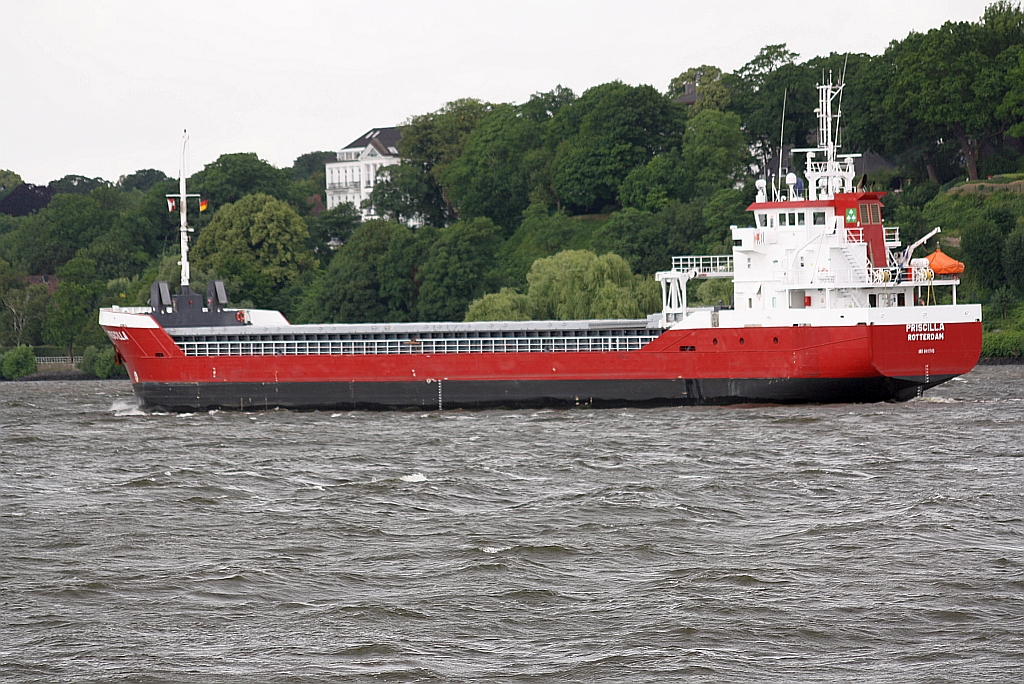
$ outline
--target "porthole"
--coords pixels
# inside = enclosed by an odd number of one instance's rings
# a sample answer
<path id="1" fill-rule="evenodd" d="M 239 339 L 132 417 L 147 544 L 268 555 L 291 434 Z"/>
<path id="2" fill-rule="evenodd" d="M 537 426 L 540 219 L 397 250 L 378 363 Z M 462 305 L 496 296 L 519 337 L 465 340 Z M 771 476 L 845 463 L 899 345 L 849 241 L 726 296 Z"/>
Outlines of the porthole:
<path id="1" fill-rule="evenodd" d="M 739 341 L 740 344 L 743 345 L 745 344 L 745 342 L 744 338 L 740 338 Z"/>
<path id="2" fill-rule="evenodd" d="M 774 337 L 773 340 L 774 344 L 778 344 L 779 343 L 779 339 L 776 337 Z"/>
<path id="3" fill-rule="evenodd" d="M 716 345 L 718 344 L 718 339 L 716 338 L 713 339 L 713 344 Z"/>

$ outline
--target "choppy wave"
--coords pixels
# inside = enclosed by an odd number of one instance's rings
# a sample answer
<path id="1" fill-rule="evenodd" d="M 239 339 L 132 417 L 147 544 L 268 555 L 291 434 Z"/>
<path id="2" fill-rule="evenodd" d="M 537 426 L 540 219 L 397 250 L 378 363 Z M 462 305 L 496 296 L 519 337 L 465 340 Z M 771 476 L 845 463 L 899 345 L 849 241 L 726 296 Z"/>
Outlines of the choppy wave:
<path id="1" fill-rule="evenodd" d="M 13 681 L 423 681 L 1012 681 L 1024 670 L 1024 619 L 1019 599 L 1024 589 L 1024 473 L 1021 455 L 1024 390 L 1013 368 L 986 367 L 904 404 L 629 410 L 402 412 L 209 412 L 163 415 L 138 410 L 127 383 L 7 383 L 0 415 L 0 504 L 4 680 Z"/>

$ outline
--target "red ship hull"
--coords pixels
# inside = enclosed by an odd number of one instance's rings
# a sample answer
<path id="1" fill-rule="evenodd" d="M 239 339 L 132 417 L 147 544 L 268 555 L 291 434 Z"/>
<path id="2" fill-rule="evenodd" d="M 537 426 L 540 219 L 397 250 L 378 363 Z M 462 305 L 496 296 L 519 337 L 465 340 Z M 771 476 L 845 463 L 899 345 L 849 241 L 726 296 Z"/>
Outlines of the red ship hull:
<path id="1" fill-rule="evenodd" d="M 667 330 L 640 350 L 625 352 L 574 352 L 223 356 L 186 356 L 164 329 L 105 326 L 128 370 L 142 404 L 174 410 L 293 408 L 297 409 L 422 408 L 462 408 L 589 405 L 593 406 L 858 402 L 909 399 L 942 382 L 971 370 L 980 358 L 981 322 L 945 323 L 942 335 L 915 332 L 905 325 L 807 326 Z"/>

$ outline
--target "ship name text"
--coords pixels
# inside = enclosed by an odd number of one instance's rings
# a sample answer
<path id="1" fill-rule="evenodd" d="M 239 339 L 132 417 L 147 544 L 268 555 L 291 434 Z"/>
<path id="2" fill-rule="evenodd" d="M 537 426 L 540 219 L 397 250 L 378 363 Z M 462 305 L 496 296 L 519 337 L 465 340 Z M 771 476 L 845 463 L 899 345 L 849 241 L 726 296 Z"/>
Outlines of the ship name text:
<path id="1" fill-rule="evenodd" d="M 908 341 L 919 341 L 940 340 L 944 340 L 944 323 L 908 323 L 906 327 Z"/>

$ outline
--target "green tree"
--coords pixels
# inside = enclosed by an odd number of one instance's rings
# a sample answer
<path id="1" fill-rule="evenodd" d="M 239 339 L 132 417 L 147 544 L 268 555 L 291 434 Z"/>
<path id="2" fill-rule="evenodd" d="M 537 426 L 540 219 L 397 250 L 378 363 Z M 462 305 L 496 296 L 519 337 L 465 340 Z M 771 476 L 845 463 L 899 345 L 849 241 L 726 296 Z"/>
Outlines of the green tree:
<path id="1" fill-rule="evenodd" d="M 734 288 L 732 279 L 710 278 L 700 282 L 695 282 L 688 304 L 692 306 L 716 306 L 720 304 L 725 307 L 732 307 L 733 303 Z"/>
<path id="2" fill-rule="evenodd" d="M 1024 16 L 1019 7 L 1005 1 L 989 6 L 981 22 L 948 22 L 923 34 L 911 33 L 902 43 L 896 57 L 895 74 L 885 102 L 889 111 L 932 128 L 942 136 L 956 140 L 970 179 L 977 180 L 979 155 L 984 142 L 998 139 L 1008 123 L 1006 114 L 1012 114 L 1014 78 L 1006 76 L 1018 64 L 1024 37 Z"/>
<path id="3" fill-rule="evenodd" d="M 788 50 L 785 44 L 764 46 L 752 60 L 724 80 L 729 87 L 732 100 L 732 109 L 739 115 L 750 144 L 755 148 L 758 161 L 763 164 L 779 152 L 783 107 L 785 103 L 785 139 L 780 142 L 802 146 L 816 129 L 817 90 L 815 82 L 817 77 L 813 70 L 797 65 L 795 61 L 798 55 Z"/>
<path id="4" fill-rule="evenodd" d="M 688 124 L 681 149 L 658 155 L 645 165 L 633 169 L 620 185 L 619 199 L 622 206 L 653 212 L 661 211 L 673 200 L 688 201 L 695 198 L 709 196 L 721 189 L 732 188 L 745 180 L 752 161 L 737 114 L 706 109 L 695 114 Z"/>
<path id="5" fill-rule="evenodd" d="M 537 123 L 545 123 L 557 114 L 562 108 L 575 102 L 577 98 L 571 89 L 559 85 L 551 91 L 534 93 L 526 103 L 522 104 L 519 108 L 522 115 Z"/>
<path id="6" fill-rule="evenodd" d="M 326 164 L 337 161 L 337 153 L 333 151 L 314 151 L 299 156 L 295 160 L 289 170 L 292 176 L 296 180 L 303 180 L 312 178 L 316 178 L 320 179 L 324 177 Z M 322 183 L 319 187 L 325 187 Z"/>
<path id="7" fill-rule="evenodd" d="M 530 306 L 528 296 L 520 293 L 511 288 L 502 288 L 499 292 L 487 294 L 471 303 L 467 311 L 465 321 L 513 321 L 530 320 Z"/>
<path id="8" fill-rule="evenodd" d="M 19 346 L 3 356 L 0 370 L 5 378 L 12 380 L 32 374 L 37 371 L 36 359 L 32 348 L 27 346 Z"/>
<path id="9" fill-rule="evenodd" d="M 656 156 L 645 165 L 634 168 L 621 183 L 618 196 L 621 206 L 648 212 L 656 212 L 668 205 L 671 199 L 682 199 L 684 195 L 685 181 L 678 151 L 675 150 Z"/>
<path id="10" fill-rule="evenodd" d="M 94 190 L 101 187 L 110 187 L 111 183 L 101 178 L 90 178 L 78 175 L 67 175 L 62 178 L 49 183 L 49 187 L 59 194 L 89 194 Z"/>
<path id="11" fill-rule="evenodd" d="M 729 90 L 722 79 L 723 73 L 720 68 L 710 65 L 703 65 L 685 70 L 670 82 L 666 97 L 673 100 L 683 94 L 685 84 L 690 83 L 695 85 L 697 100 L 690 108 L 694 114 L 706 109 L 725 111 L 731 103 L 731 96 Z"/>
<path id="12" fill-rule="evenodd" d="M 326 266 L 333 256 L 332 244 L 338 245 L 346 242 L 361 222 L 361 213 L 350 203 L 345 202 L 308 220 L 311 247 L 320 260 L 322 266 Z"/>
<path id="13" fill-rule="evenodd" d="M 961 246 L 969 276 L 990 291 L 996 289 L 1003 283 L 1003 256 L 1005 237 L 995 222 L 979 218 L 969 221 L 961 230 Z"/>
<path id="14" fill-rule="evenodd" d="M 1020 226 L 1011 232 L 1005 241 L 1002 258 L 1002 266 L 1006 281 L 1019 297 L 1024 296 L 1024 226 Z"/>
<path id="15" fill-rule="evenodd" d="M 524 213 L 522 222 L 517 230 L 500 248 L 497 255 L 496 280 L 504 285 L 525 289 L 527 284 L 526 276 L 534 262 L 538 259 L 550 256 L 567 249 L 585 249 L 590 247 L 595 229 L 598 223 L 568 216 L 564 211 L 549 212 L 545 204 L 534 203 L 530 205 Z"/>
<path id="16" fill-rule="evenodd" d="M 746 176 L 751 160 L 743 135 L 739 116 L 733 113 L 705 109 L 694 116 L 688 123 L 680 155 L 680 166 L 685 184 L 682 199 L 688 199 L 699 196 L 709 196 L 721 189 L 732 187 Z"/>
<path id="17" fill-rule="evenodd" d="M 0 169 L 0 199 L 2 199 L 16 187 L 20 185 L 24 182 L 18 174 L 12 171 Z"/>
<path id="18" fill-rule="evenodd" d="M 355 230 L 350 239 L 336 251 L 326 271 L 312 285 L 300 306 L 298 318 L 299 322 L 338 322 L 347 323 L 409 320 L 411 310 L 415 303 L 415 288 L 413 282 L 415 275 L 414 249 L 417 239 L 407 227 L 401 224 L 380 220 L 374 220 L 363 223 Z"/>
<path id="19" fill-rule="evenodd" d="M 467 138 L 480 119 L 492 108 L 490 104 L 474 99 L 460 99 L 448 103 L 438 111 L 412 117 L 402 128 L 402 135 L 398 147 L 402 160 L 401 164 L 381 169 L 368 203 L 380 215 L 396 220 L 415 220 L 442 227 L 457 219 L 458 212 L 444 191 L 443 180 L 447 167 L 461 155 Z"/>
<path id="20" fill-rule="evenodd" d="M 73 357 L 74 345 L 97 340 L 104 336 L 97 323 L 97 306 L 101 285 L 96 278 L 96 264 L 91 258 L 77 257 L 68 262 L 56 272 L 60 282 L 52 298 L 43 333 L 44 339 L 51 344 L 66 347 L 68 357 Z"/>
<path id="21" fill-rule="evenodd" d="M 709 231 L 722 230 L 721 237 L 725 240 L 731 241 L 731 235 L 727 229 L 733 225 L 744 227 L 753 225 L 747 208 L 753 201 L 750 191 L 731 188 L 724 188 L 716 191 L 702 208 L 702 216 Z"/>
<path id="22" fill-rule="evenodd" d="M 78 365 L 78 369 L 89 375 L 102 379 L 127 376 L 127 372 L 124 366 L 116 364 L 115 350 L 111 345 L 107 344 L 99 348 L 95 346 L 90 346 L 85 349 L 82 360 Z"/>
<path id="23" fill-rule="evenodd" d="M 45 319 L 50 295 L 47 285 L 31 285 L 26 287 L 11 288 L 0 293 L 0 344 L 12 344 L 16 346 L 25 343 L 31 344 L 40 341 L 42 324 Z"/>
<path id="24" fill-rule="evenodd" d="M 672 201 L 663 209 L 656 213 L 627 209 L 612 214 L 595 235 L 593 244 L 596 250 L 616 253 L 626 259 L 634 271 L 646 275 L 668 269 L 673 255 L 694 253 L 706 233 L 702 209 L 704 201 L 684 203 Z"/>
<path id="25" fill-rule="evenodd" d="M 985 313 L 989 313 L 994 311 L 997 317 L 1005 320 L 1009 315 L 1013 308 L 1018 303 L 1013 293 L 1008 286 L 1004 285 L 994 291 L 989 300 L 989 305 Z"/>
<path id="26" fill-rule="evenodd" d="M 461 219 L 487 217 L 510 233 L 516 228 L 528 204 L 531 187 L 531 172 L 524 164 L 524 156 L 541 144 L 541 126 L 512 105 L 497 105 L 482 117 L 468 136 L 460 156 L 447 165 L 442 178 L 448 196 Z"/>
<path id="27" fill-rule="evenodd" d="M 318 262 L 306 244 L 309 234 L 305 221 L 285 202 L 264 194 L 253 194 L 220 208 L 199 237 L 192 251 L 197 268 L 212 274 L 238 282 L 245 296 L 259 306 L 267 306 L 280 301 L 279 294 L 300 282 L 318 269 Z"/>
<path id="28" fill-rule="evenodd" d="M 188 185 L 190 191 L 200 193 L 203 198 L 210 200 L 210 209 L 217 211 L 225 205 L 237 202 L 247 195 L 256 194 L 268 195 L 274 198 L 291 203 L 296 210 L 302 210 L 305 204 L 304 197 L 299 197 L 294 193 L 289 172 L 276 168 L 253 153 L 235 153 L 222 155 L 189 178 Z"/>
<path id="29" fill-rule="evenodd" d="M 120 177 L 117 183 L 117 187 L 126 192 L 137 190 L 144 192 L 148 191 L 157 184 L 169 181 L 170 179 L 164 172 L 156 169 L 141 169 L 131 174 L 125 175 Z"/>
<path id="30" fill-rule="evenodd" d="M 372 208 L 377 215 L 394 222 L 409 223 L 423 222 L 429 225 L 442 226 L 447 224 L 451 216 L 442 188 L 421 165 L 404 159 L 400 164 L 388 166 L 378 170 L 376 181 L 368 199 L 363 202 L 364 208 Z"/>
<path id="31" fill-rule="evenodd" d="M 131 205 L 130 197 L 112 188 L 101 187 L 88 194 L 59 194 L 42 210 L 21 220 L 17 229 L 0 237 L 0 254 L 20 269 L 31 274 L 50 274 L 73 257 L 78 250 L 87 246 L 110 229 L 117 217 Z"/>
<path id="32" fill-rule="evenodd" d="M 97 237 L 89 246 L 78 251 L 77 255 L 93 259 L 97 265 L 97 277 L 104 280 L 135 275 L 144 270 L 153 257 L 137 244 L 129 230 L 121 223 L 122 217 L 118 217 L 112 229 Z"/>
<path id="33" fill-rule="evenodd" d="M 481 296 L 495 284 L 487 276 L 492 273 L 495 265 L 495 255 L 501 243 L 501 231 L 489 218 L 478 218 L 459 222 L 441 230 L 418 274 L 420 284 L 418 306 L 420 317 L 424 320 L 458 321 L 464 319 L 465 313 L 470 302 Z"/>
<path id="34" fill-rule="evenodd" d="M 614 254 L 606 254 L 600 257 L 589 251 L 570 250 L 536 261 L 527 277 L 529 283 L 528 298 L 533 319 L 574 320 L 596 318 L 640 318 L 660 308 L 660 296 L 654 281 L 634 276 L 625 260 Z"/>
<path id="35" fill-rule="evenodd" d="M 547 125 L 546 138 L 549 142 L 558 141 L 551 164 L 551 185 L 553 193 L 569 208 L 578 213 L 593 213 L 616 203 L 620 184 L 633 168 L 645 164 L 656 155 L 678 143 L 684 127 L 685 113 L 650 86 L 633 87 L 620 82 L 613 82 L 591 88 L 572 104 L 559 110 Z"/>

